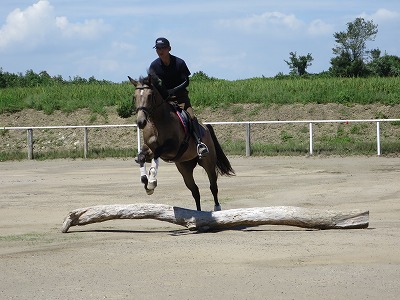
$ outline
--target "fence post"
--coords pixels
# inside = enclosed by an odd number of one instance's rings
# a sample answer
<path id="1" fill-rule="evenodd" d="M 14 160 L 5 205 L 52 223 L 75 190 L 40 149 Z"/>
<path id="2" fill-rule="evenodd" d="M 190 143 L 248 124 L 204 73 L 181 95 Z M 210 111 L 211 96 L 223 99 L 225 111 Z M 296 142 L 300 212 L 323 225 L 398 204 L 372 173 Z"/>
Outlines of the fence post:
<path id="1" fill-rule="evenodd" d="M 140 130 L 138 126 L 136 126 L 137 134 L 137 146 L 138 154 L 141 150 L 141 143 Z"/>
<path id="2" fill-rule="evenodd" d="M 311 122 L 309 124 L 309 154 L 312 155 L 313 153 L 313 126 Z"/>
<path id="3" fill-rule="evenodd" d="M 380 122 L 378 121 L 376 122 L 377 128 L 377 155 L 380 156 L 381 154 L 380 139 Z"/>
<path id="4" fill-rule="evenodd" d="M 87 127 L 84 127 L 84 158 L 87 159 L 88 153 L 88 131 Z"/>
<path id="5" fill-rule="evenodd" d="M 250 134 L 250 123 L 246 123 L 246 156 L 250 156 L 251 155 Z"/>
<path id="6" fill-rule="evenodd" d="M 29 160 L 33 159 L 33 129 L 28 129 L 27 132 L 27 142 L 28 158 Z"/>

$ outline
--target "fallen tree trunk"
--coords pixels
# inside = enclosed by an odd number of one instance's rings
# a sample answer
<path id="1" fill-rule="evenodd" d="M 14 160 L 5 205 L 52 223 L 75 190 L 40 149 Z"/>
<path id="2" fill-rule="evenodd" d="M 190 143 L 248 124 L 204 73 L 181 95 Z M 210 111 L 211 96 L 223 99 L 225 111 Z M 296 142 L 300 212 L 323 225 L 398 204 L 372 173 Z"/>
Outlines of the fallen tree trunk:
<path id="1" fill-rule="evenodd" d="M 168 205 L 143 203 L 141 204 L 103 205 L 77 209 L 69 213 L 63 223 L 62 232 L 66 234 L 71 226 L 83 225 L 115 219 L 154 219 L 168 222 L 186 227 L 192 230 L 199 230 L 203 231 L 228 228 L 238 226 L 279 225 L 284 225 L 295 226 L 304 228 L 327 229 L 367 228 L 369 223 L 369 211 L 356 210 L 345 212 L 327 210 L 311 209 L 287 206 L 244 208 L 219 211 L 212 212 L 192 210 Z"/>

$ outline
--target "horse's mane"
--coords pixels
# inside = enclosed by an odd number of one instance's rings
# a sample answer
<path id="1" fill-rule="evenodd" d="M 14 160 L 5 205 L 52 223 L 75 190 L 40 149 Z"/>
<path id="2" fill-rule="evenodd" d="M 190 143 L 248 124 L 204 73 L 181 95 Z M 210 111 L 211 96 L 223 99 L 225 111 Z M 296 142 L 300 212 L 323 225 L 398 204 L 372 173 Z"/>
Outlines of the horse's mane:
<path id="1" fill-rule="evenodd" d="M 138 80 L 141 85 L 146 85 L 151 86 L 151 83 L 148 76 L 144 77 L 145 76 L 140 76 L 139 80 Z"/>
<path id="2" fill-rule="evenodd" d="M 150 69 L 148 72 L 148 76 L 144 77 L 142 75 L 139 79 L 139 81 L 141 84 L 150 86 L 151 88 L 155 88 L 160 94 L 163 98 L 163 99 L 167 99 L 168 97 L 168 91 L 166 87 L 163 84 L 162 80 L 156 75 L 154 71 Z"/>

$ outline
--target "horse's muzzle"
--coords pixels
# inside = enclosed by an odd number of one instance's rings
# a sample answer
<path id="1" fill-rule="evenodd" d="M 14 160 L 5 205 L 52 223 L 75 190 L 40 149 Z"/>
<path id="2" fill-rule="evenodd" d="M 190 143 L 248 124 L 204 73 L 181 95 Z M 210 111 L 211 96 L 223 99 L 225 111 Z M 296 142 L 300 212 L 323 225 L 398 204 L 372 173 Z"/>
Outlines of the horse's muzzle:
<path id="1" fill-rule="evenodd" d="M 147 109 L 143 107 L 139 107 L 137 110 L 137 117 L 136 122 L 139 129 L 143 129 L 146 126 L 147 122 L 148 114 Z"/>
<path id="2" fill-rule="evenodd" d="M 143 120 L 137 120 L 137 126 L 140 128 L 138 129 L 143 129 L 147 124 L 147 120 L 145 119 Z"/>

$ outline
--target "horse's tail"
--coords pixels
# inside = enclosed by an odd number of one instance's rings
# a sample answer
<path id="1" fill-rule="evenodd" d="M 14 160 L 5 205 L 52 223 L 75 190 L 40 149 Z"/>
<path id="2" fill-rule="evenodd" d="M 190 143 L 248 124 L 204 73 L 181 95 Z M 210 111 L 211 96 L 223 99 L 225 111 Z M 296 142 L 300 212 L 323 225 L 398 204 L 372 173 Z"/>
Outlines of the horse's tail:
<path id="1" fill-rule="evenodd" d="M 231 166 L 231 165 L 228 159 L 223 151 L 221 146 L 218 141 L 213 128 L 210 124 L 206 125 L 209 131 L 213 141 L 216 152 L 217 159 L 216 166 L 219 174 L 224 175 L 231 176 L 235 175 L 235 172 Z"/>

